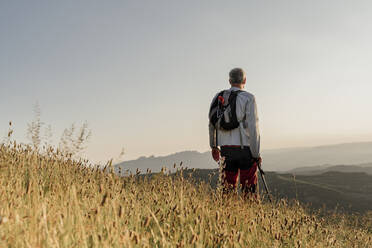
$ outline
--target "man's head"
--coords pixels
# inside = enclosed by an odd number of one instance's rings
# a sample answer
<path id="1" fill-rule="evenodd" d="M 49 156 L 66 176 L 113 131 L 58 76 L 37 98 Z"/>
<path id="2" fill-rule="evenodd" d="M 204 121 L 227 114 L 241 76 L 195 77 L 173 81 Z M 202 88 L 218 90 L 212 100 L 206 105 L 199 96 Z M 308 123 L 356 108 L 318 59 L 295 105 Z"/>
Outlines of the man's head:
<path id="1" fill-rule="evenodd" d="M 231 70 L 229 74 L 229 80 L 231 85 L 235 87 L 243 88 L 246 82 L 246 75 L 243 69 L 239 68 L 235 68 Z"/>

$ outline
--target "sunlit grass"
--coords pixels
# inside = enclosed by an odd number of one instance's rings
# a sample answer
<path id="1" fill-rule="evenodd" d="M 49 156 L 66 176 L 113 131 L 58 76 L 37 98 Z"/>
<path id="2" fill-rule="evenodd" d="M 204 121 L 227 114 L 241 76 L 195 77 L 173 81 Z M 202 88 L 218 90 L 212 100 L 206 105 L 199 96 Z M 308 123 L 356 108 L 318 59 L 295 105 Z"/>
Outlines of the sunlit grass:
<path id="1" fill-rule="evenodd" d="M 140 177 L 132 176 L 121 178 L 109 172 L 90 167 L 87 161 L 77 161 L 50 149 L 41 154 L 32 148 L 11 143 L 0 147 L 0 247 L 372 247 L 371 222 L 364 219 L 357 224 L 349 222 L 347 216 L 337 216 L 337 222 L 333 217 L 332 221 L 308 214 L 299 204 L 287 204 L 284 200 L 274 204 L 256 202 L 239 198 L 239 196 L 224 197 L 204 183 L 196 185 L 180 176 L 173 177 L 161 174 Z"/>

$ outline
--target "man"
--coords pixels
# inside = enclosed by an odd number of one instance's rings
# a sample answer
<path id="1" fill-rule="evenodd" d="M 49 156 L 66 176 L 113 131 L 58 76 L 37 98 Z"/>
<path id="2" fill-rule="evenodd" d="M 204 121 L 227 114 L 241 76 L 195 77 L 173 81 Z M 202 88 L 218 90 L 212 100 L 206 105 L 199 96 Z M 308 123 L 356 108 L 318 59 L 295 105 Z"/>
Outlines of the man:
<path id="1" fill-rule="evenodd" d="M 211 105 L 209 119 L 209 133 L 213 159 L 218 162 L 221 156 L 224 157 L 223 179 L 224 190 L 236 189 L 239 171 L 240 171 L 240 181 L 242 190 L 245 194 L 252 193 L 256 193 L 258 180 L 257 173 L 257 163 L 261 163 L 260 150 L 260 139 L 256 103 L 254 95 L 244 90 L 246 82 L 246 75 L 242 68 L 235 68 L 230 71 L 229 76 L 229 80 L 231 88 L 217 94 L 214 98 Z M 237 118 L 236 128 L 229 130 L 224 129 L 221 121 L 226 122 L 226 108 L 231 104 L 231 111 L 230 118 Z M 217 112 L 218 118 L 218 122 L 216 116 L 214 123 L 212 114 Z M 218 104 L 222 109 L 212 111 Z M 229 96 L 235 95 L 235 99 Z M 226 103 L 229 99 L 232 101 Z M 237 114 L 234 116 L 235 110 Z"/>

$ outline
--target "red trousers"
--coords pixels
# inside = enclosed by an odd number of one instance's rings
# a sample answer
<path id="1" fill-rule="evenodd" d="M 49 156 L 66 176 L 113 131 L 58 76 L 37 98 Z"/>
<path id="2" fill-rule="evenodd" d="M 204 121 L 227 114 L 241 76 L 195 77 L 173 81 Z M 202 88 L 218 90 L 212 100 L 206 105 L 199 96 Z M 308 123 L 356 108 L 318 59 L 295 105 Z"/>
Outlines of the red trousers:
<path id="1" fill-rule="evenodd" d="M 242 190 L 245 193 L 256 193 L 257 184 L 258 180 L 257 173 L 257 164 L 253 163 L 251 167 L 248 169 L 240 169 L 236 171 L 232 171 L 224 170 L 223 180 L 225 189 L 235 189 L 237 186 L 239 171 L 240 173 L 240 182 Z"/>
<path id="2" fill-rule="evenodd" d="M 221 154 L 224 159 L 223 178 L 224 188 L 225 190 L 234 189 L 237 187 L 238 176 L 240 171 L 240 182 L 242 189 L 244 193 L 255 193 L 256 191 L 258 179 L 257 174 L 257 165 L 254 161 L 249 147 L 231 146 L 221 146 Z"/>

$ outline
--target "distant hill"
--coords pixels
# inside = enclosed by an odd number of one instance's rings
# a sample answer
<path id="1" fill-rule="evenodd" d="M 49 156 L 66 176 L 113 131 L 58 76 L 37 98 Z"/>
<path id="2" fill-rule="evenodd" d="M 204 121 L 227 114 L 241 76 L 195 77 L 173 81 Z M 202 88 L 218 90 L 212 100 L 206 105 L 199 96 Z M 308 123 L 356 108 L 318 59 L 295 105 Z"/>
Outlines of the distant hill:
<path id="1" fill-rule="evenodd" d="M 286 171 L 301 167 L 321 165 L 352 165 L 368 163 L 372 163 L 372 142 L 363 142 L 359 143 L 351 143 L 332 145 L 303 148 L 291 148 L 285 149 L 267 150 L 263 152 L 263 156 L 265 163 L 264 165 L 267 169 L 275 171 Z"/>
<path id="2" fill-rule="evenodd" d="M 158 172 L 163 168 L 161 167 L 166 167 L 170 171 L 174 171 L 174 164 L 176 164 L 178 168 L 182 162 L 182 167 L 195 168 L 208 169 L 212 169 L 217 168 L 217 164 L 213 160 L 209 154 L 211 153 L 202 153 L 195 151 L 183 151 L 185 152 L 180 152 L 166 156 L 161 156 L 157 157 L 153 156 L 147 157 L 141 157 L 137 160 L 125 161 L 116 165 L 115 168 L 116 172 L 121 171 L 121 174 L 125 173 L 128 169 L 130 172 L 134 172 L 138 169 L 142 172 L 146 172 L 148 168 L 153 172 Z"/>
<path id="3" fill-rule="evenodd" d="M 352 172 L 361 173 L 365 173 L 371 175 L 372 175 L 372 163 L 366 163 L 368 164 L 352 165 L 338 165 L 334 166 L 328 165 L 318 166 L 302 167 L 294 169 L 288 172 L 289 173 L 297 175 L 317 175 L 322 174 L 328 172 L 345 172 L 349 173 Z"/>
<path id="4" fill-rule="evenodd" d="M 372 163 L 372 142 L 364 142 L 362 143 L 351 143 L 313 147 L 293 148 L 265 150 L 262 152 L 263 162 L 263 166 L 266 170 L 273 171 L 279 171 L 283 172 L 292 170 L 296 168 L 323 165 L 352 165 L 368 163 Z M 142 157 L 138 159 L 120 163 L 115 166 L 116 171 L 121 171 L 122 173 L 127 170 L 135 172 L 137 168 L 143 172 L 150 168 L 152 172 L 159 172 L 162 167 L 166 167 L 171 171 L 174 164 L 179 164 L 183 161 L 183 166 L 190 168 L 212 169 L 217 168 L 217 164 L 212 159 L 209 151 L 202 153 L 195 151 L 185 151 L 165 156 L 160 156 Z"/>

